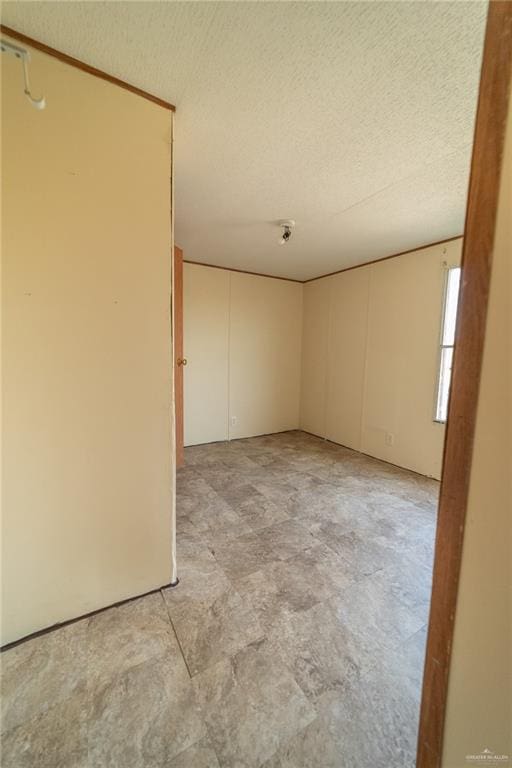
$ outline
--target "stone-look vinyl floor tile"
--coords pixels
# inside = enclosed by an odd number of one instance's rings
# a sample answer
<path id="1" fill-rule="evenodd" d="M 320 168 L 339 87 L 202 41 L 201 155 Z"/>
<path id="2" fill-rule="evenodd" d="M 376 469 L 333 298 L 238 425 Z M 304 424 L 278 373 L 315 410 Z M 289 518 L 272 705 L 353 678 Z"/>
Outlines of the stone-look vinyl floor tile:
<path id="1" fill-rule="evenodd" d="M 277 504 L 258 491 L 254 485 L 248 484 L 219 491 L 219 495 L 231 506 L 242 521 L 251 530 L 257 530 L 281 522 L 289 518 L 282 504 Z M 244 532 L 242 527 L 240 533 Z"/>
<path id="2" fill-rule="evenodd" d="M 81 692 L 85 691 L 87 659 L 86 646 L 86 621 L 80 621 L 27 641 L 2 653 L 0 659 L 2 676 L 1 697 L 1 731 L 7 731 L 43 713 L 52 706 Z"/>
<path id="3" fill-rule="evenodd" d="M 249 643 L 261 638 L 263 633 L 256 615 L 238 593 L 211 553 L 200 541 L 193 539 L 183 539 L 183 566 L 180 570 L 180 581 L 177 586 L 162 591 L 169 615 L 191 674 L 195 674 L 222 659 L 235 653 Z"/>
<path id="4" fill-rule="evenodd" d="M 432 576 L 432 564 L 424 565 L 420 557 L 415 557 L 415 551 L 405 554 L 401 554 L 398 562 L 391 565 L 379 573 L 380 578 L 389 588 L 390 599 L 409 608 L 414 611 L 421 611 L 423 615 L 428 615 L 431 594 Z"/>
<path id="5" fill-rule="evenodd" d="M 260 467 L 261 475 L 255 472 L 249 474 L 239 471 L 231 470 L 227 468 L 222 469 L 215 467 L 202 472 L 202 476 L 215 492 L 220 495 L 226 488 L 233 489 L 240 487 L 244 487 L 249 484 L 255 484 L 260 481 L 266 475 L 268 478 L 268 472 Z"/>
<path id="6" fill-rule="evenodd" d="M 87 680 L 89 688 L 108 683 L 110 679 L 124 672 L 128 669 L 158 656 L 166 656 L 181 664 L 181 656 L 178 644 L 168 617 L 167 609 L 161 593 L 155 593 L 100 613 L 86 620 Z"/>
<path id="7" fill-rule="evenodd" d="M 428 620 L 428 609 L 425 605 L 423 610 L 409 607 L 397 599 L 379 571 L 375 576 L 348 586 L 341 595 L 332 598 L 329 602 L 330 607 L 335 614 L 339 632 L 346 638 L 351 656 L 363 671 L 371 667 L 374 658 L 383 656 L 389 650 L 394 650 L 409 637 L 419 631 Z"/>
<path id="8" fill-rule="evenodd" d="M 274 754 L 261 768 L 414 768 L 418 713 L 416 704 L 401 692 L 396 696 L 396 683 L 386 675 L 375 678 L 367 676 L 356 681 L 345 689 L 342 695 L 333 691 L 324 694 L 317 703 L 317 718 L 286 743 L 281 745 Z"/>
<path id="9" fill-rule="evenodd" d="M 277 481 L 268 477 L 262 479 L 254 484 L 257 490 L 264 496 L 275 503 L 281 505 L 285 504 L 289 499 L 297 493 L 297 488 L 281 479 Z"/>
<path id="10" fill-rule="evenodd" d="M 336 523 L 328 520 L 324 523 L 314 523 L 308 527 L 314 537 L 328 546 L 343 559 L 354 579 L 363 579 L 395 563 L 397 555 L 387 547 L 383 545 L 365 532 L 348 531 L 346 523 Z"/>
<path id="11" fill-rule="evenodd" d="M 234 582 L 236 588 L 243 599 L 247 601 L 258 617 L 261 626 L 267 632 L 280 622 L 283 614 L 307 610 L 318 603 L 340 593 L 351 581 L 343 567 L 344 563 L 332 550 L 321 544 L 316 544 L 286 561 L 274 562 L 260 570 Z"/>
<path id="12" fill-rule="evenodd" d="M 211 745 L 210 740 L 206 738 L 193 745 L 177 756 L 168 763 L 164 768 L 220 768 L 216 754 Z"/>
<path id="13" fill-rule="evenodd" d="M 174 590 L 164 590 L 170 616 L 191 675 L 194 675 L 222 659 L 230 656 L 248 644 L 263 637 L 263 631 L 251 606 L 241 597 L 224 574 L 220 573 L 211 576 L 208 589 L 191 600 L 174 602 Z"/>
<path id="14" fill-rule="evenodd" d="M 76 691 L 68 698 L 46 707 L 37 715 L 2 733 L 0 749 L 2 768 L 91 768 L 88 756 L 87 725 L 86 715 L 87 709 L 87 696 L 85 688 Z"/>
<path id="15" fill-rule="evenodd" d="M 176 516 L 176 536 L 180 538 L 183 536 L 195 538 L 199 538 L 200 534 L 191 521 L 188 517 L 181 512 L 180 514 Z"/>
<path id="16" fill-rule="evenodd" d="M 351 633 L 349 628 L 340 625 L 335 609 L 329 602 L 315 604 L 311 609 L 293 613 L 282 613 L 267 635 L 267 645 L 271 654 L 287 667 L 306 696 L 313 702 L 328 691 L 337 691 L 340 695 L 361 673 L 359 666 L 360 661 L 356 638 Z M 370 658 L 366 661 L 370 666 Z"/>
<path id="17" fill-rule="evenodd" d="M 197 742 L 206 735 L 192 683 L 182 659 L 157 657 L 129 669 L 106 684 L 89 692 L 89 703 L 87 715 L 87 735 L 90 768 L 167 768 L 170 760 Z"/>
<path id="18" fill-rule="evenodd" d="M 224 660 L 197 676 L 193 680 L 207 725 L 209 736 L 217 754 L 222 768 L 257 768 L 279 748 L 280 744 L 288 740 L 316 717 L 315 711 L 285 666 L 278 663 L 267 651 L 266 645 L 263 641 L 249 646 L 230 659 Z"/>
<path id="19" fill-rule="evenodd" d="M 343 491 L 331 484 L 325 484 L 320 491 L 311 490 L 299 491 L 286 501 L 286 511 L 289 517 L 304 524 L 309 530 L 313 530 L 313 525 L 321 526 L 330 523 L 336 525 L 340 534 L 358 530 L 365 531 L 373 527 L 372 516 L 367 504 L 361 500 L 361 495 Z M 374 532 L 369 530 L 370 536 Z"/>
<path id="20" fill-rule="evenodd" d="M 181 602 L 187 603 L 192 600 L 205 600 L 210 595 L 216 596 L 219 591 L 219 581 L 225 584 L 226 578 L 215 558 L 204 540 L 204 535 L 183 535 L 180 539 L 179 585 L 162 591 L 169 598 L 168 603 L 173 604 Z"/>
<path id="21" fill-rule="evenodd" d="M 176 491 L 182 499 L 184 495 L 190 494 L 190 490 L 194 481 L 200 480 L 200 476 L 196 468 L 192 466 L 184 466 L 176 469 Z"/>
<path id="22" fill-rule="evenodd" d="M 261 495 L 260 497 L 249 499 L 236 506 L 236 512 L 248 527 L 252 530 L 258 530 L 287 520 L 288 516 L 285 510 L 279 505 Z"/>
<path id="23" fill-rule="evenodd" d="M 243 532 L 249 532 L 250 528 L 241 517 L 215 490 L 209 488 L 201 495 L 184 498 L 180 505 L 178 516 L 184 515 L 199 534 L 213 532 L 226 538 L 239 535 Z"/>
<path id="24" fill-rule="evenodd" d="M 317 542 L 305 527 L 294 521 L 285 521 L 241 536 L 228 542 L 219 541 L 216 546 L 214 552 L 216 560 L 228 576 L 233 579 L 239 578 L 261 569 L 262 566 L 276 561 L 289 559 Z"/>

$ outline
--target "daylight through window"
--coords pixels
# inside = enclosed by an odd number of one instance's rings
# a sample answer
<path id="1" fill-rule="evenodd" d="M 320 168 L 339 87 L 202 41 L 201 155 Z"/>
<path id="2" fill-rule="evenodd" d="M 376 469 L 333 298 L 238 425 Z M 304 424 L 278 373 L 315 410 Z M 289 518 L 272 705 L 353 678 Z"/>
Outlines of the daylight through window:
<path id="1" fill-rule="evenodd" d="M 457 267 L 447 269 L 440 350 L 440 357 L 436 404 L 435 421 L 446 422 L 451 376 L 458 300 L 461 268 Z"/>

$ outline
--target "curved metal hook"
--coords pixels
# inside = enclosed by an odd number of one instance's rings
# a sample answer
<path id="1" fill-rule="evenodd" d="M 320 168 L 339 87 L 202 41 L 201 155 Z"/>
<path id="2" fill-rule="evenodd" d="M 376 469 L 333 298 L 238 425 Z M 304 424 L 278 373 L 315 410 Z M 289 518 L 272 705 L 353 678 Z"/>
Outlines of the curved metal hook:
<path id="1" fill-rule="evenodd" d="M 24 93 L 35 108 L 41 110 L 45 108 L 46 104 L 45 98 L 44 96 L 38 99 L 32 96 L 30 89 L 28 70 L 28 51 L 26 55 L 22 57 L 23 68 L 24 78 Z"/>
<path id="2" fill-rule="evenodd" d="M 0 42 L 1 52 L 13 55 L 22 62 L 24 81 L 24 93 L 34 107 L 40 110 L 44 109 L 46 105 L 45 97 L 37 98 L 33 97 L 30 90 L 28 70 L 28 63 L 30 60 L 30 55 L 29 51 L 6 40 L 2 39 Z"/>

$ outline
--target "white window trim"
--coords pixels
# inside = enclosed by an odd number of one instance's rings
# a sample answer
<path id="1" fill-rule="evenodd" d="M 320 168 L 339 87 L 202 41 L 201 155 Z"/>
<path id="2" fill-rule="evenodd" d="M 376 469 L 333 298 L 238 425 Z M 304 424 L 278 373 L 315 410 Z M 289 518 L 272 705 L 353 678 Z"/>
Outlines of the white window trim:
<path id="1" fill-rule="evenodd" d="M 433 422 L 444 426 L 447 422 L 448 412 L 445 419 L 438 418 L 440 390 L 442 370 L 442 361 L 443 349 L 450 348 L 454 350 L 455 346 L 455 336 L 454 343 L 450 345 L 443 344 L 446 316 L 446 310 L 450 270 L 461 269 L 460 264 L 449 264 L 445 263 L 443 266 L 443 288 L 441 308 L 441 317 L 438 346 L 437 361 L 437 369 L 436 382 L 434 394 L 433 413 Z M 458 303 L 460 299 L 460 282 L 459 284 L 459 291 L 457 303 L 457 314 L 458 312 Z M 449 406 L 449 396 L 448 398 L 447 410 Z M 450 392 L 451 390 L 451 380 L 450 382 Z"/>

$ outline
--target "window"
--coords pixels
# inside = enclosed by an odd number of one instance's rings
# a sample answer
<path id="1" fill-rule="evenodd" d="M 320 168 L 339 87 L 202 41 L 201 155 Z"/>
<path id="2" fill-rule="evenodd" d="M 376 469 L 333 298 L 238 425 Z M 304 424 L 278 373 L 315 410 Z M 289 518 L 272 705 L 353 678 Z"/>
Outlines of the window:
<path id="1" fill-rule="evenodd" d="M 450 387 L 454 344 L 461 269 L 458 267 L 447 269 L 445 288 L 443 314 L 440 346 L 439 369 L 437 388 L 435 420 L 442 423 L 446 422 Z"/>

